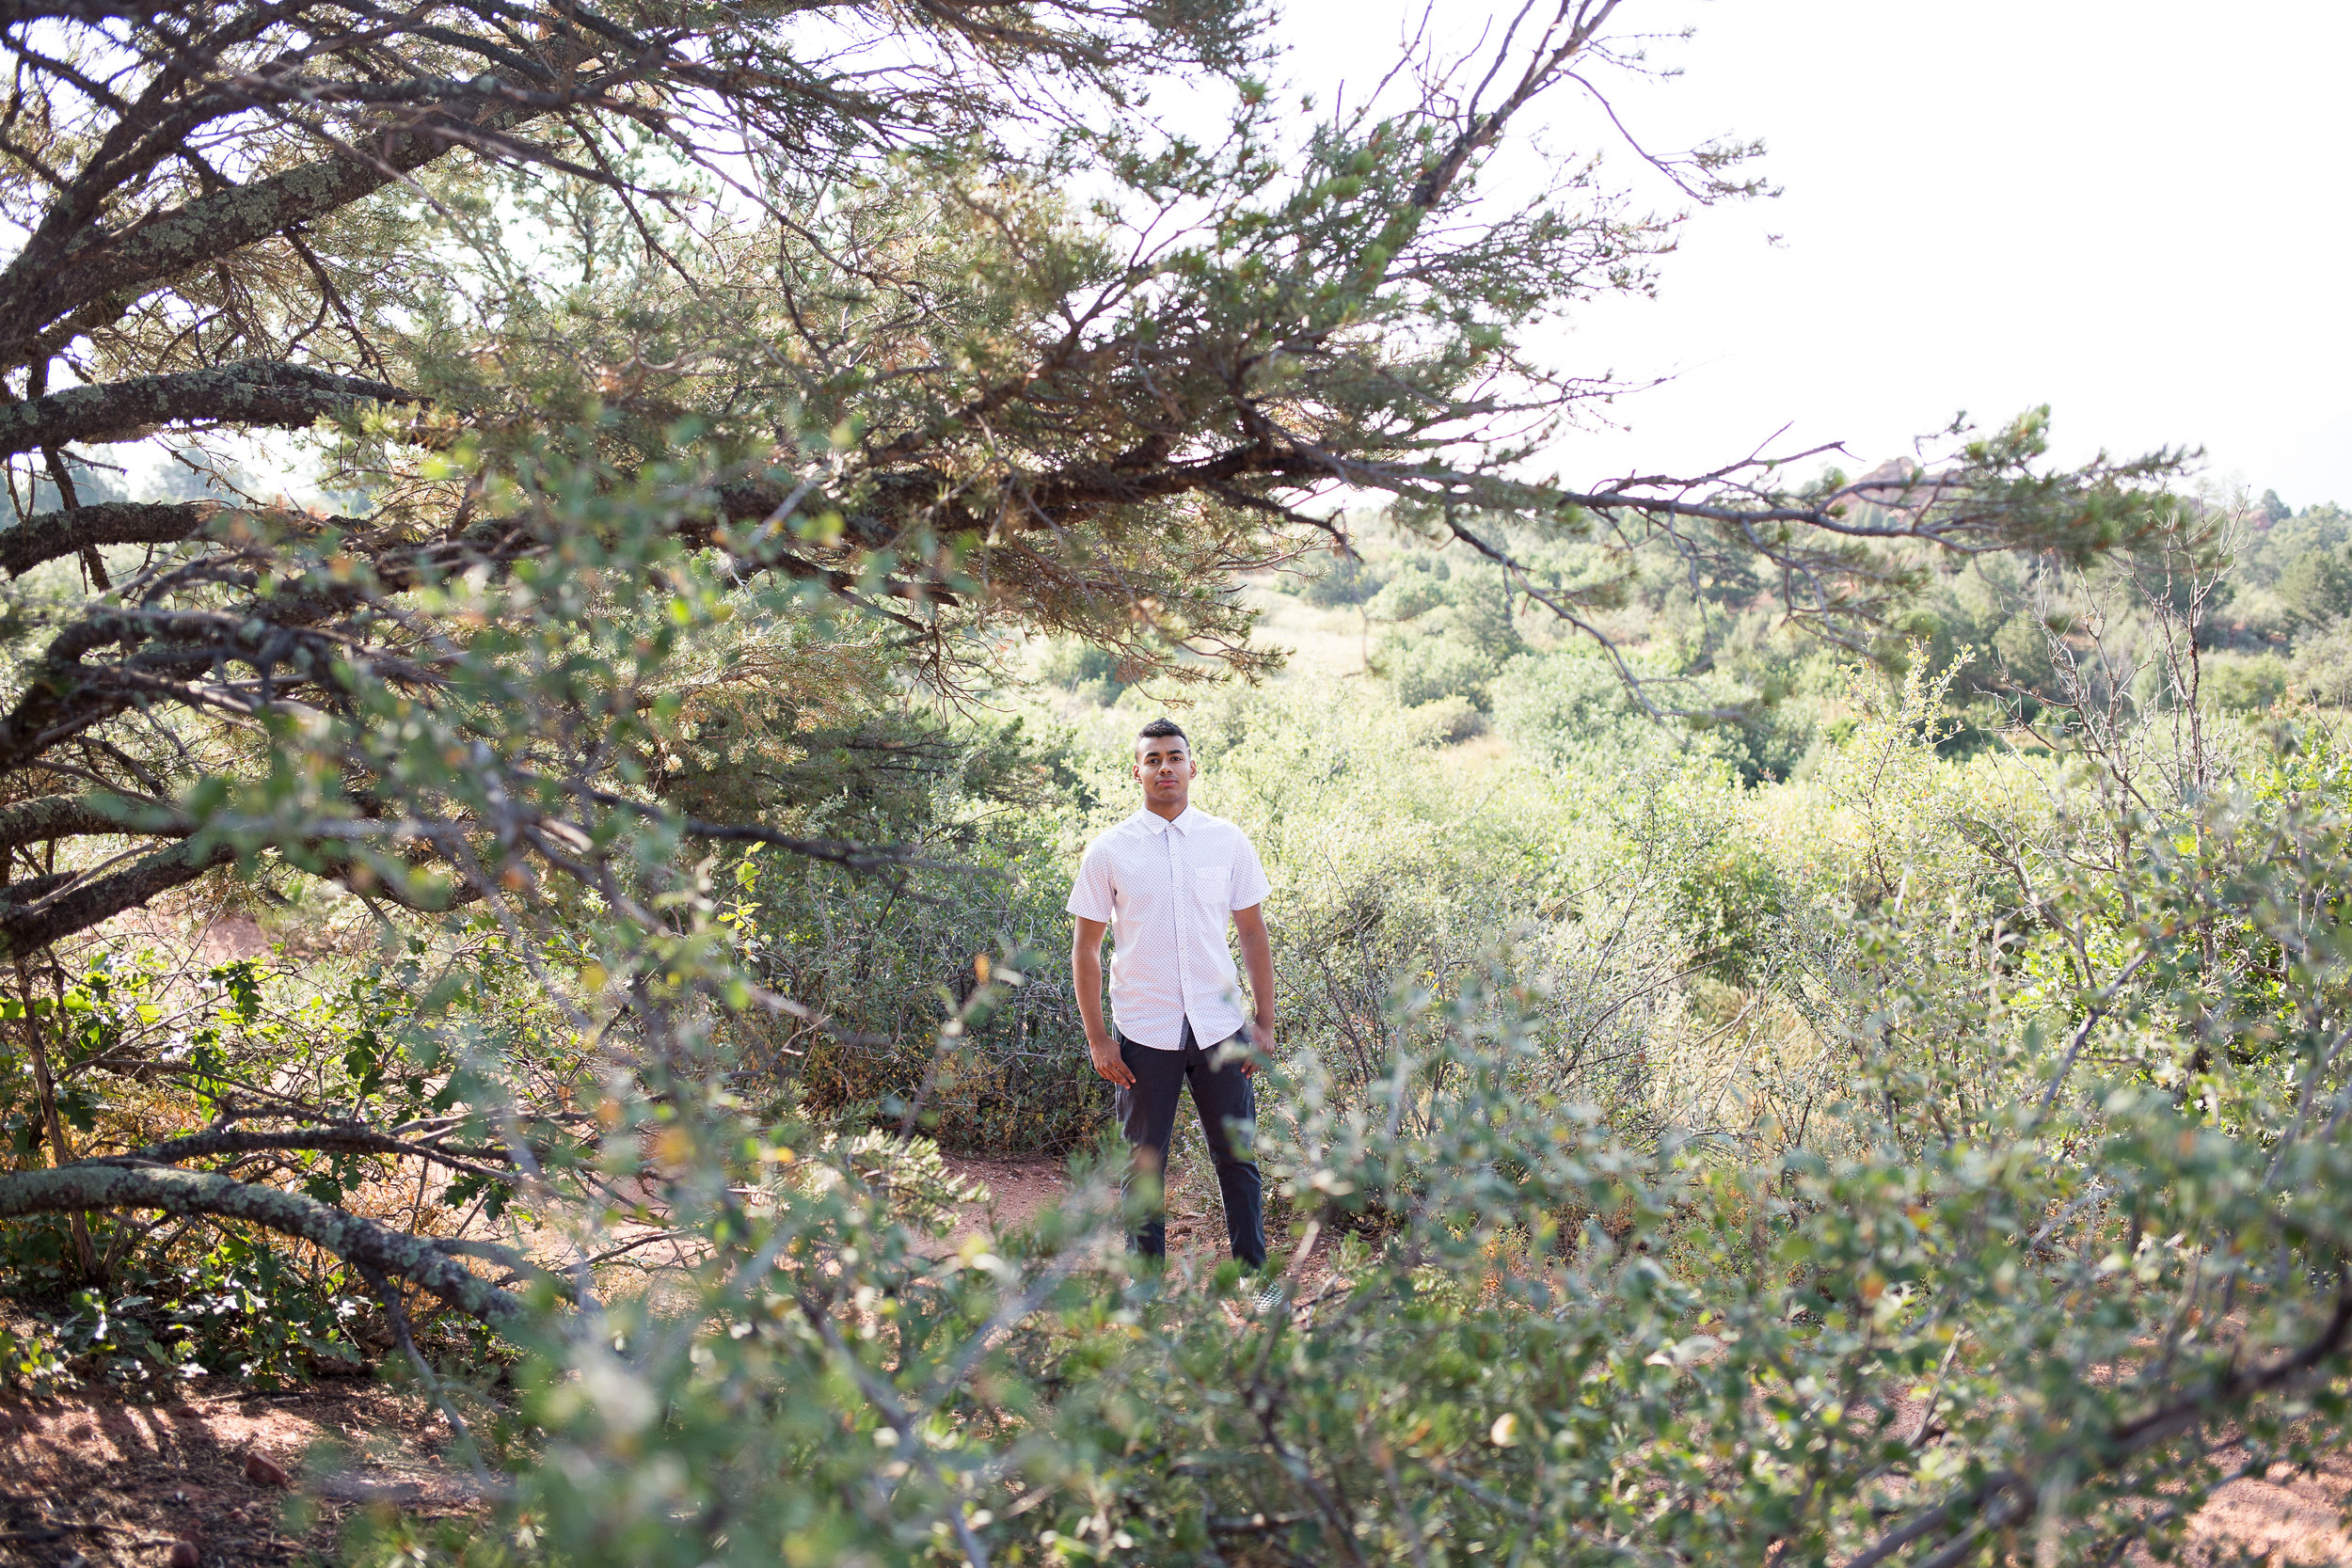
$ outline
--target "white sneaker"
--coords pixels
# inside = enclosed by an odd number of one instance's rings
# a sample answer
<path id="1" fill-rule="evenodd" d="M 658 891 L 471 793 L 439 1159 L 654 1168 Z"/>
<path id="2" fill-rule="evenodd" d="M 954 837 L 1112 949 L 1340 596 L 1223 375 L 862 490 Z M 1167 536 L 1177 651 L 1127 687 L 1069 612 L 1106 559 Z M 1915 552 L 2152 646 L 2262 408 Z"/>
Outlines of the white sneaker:
<path id="1" fill-rule="evenodd" d="M 1286 1294 L 1282 1281 L 1279 1277 L 1262 1288 L 1252 1301 L 1251 1311 L 1253 1316 L 1266 1316 L 1284 1307 L 1286 1304 Z"/>

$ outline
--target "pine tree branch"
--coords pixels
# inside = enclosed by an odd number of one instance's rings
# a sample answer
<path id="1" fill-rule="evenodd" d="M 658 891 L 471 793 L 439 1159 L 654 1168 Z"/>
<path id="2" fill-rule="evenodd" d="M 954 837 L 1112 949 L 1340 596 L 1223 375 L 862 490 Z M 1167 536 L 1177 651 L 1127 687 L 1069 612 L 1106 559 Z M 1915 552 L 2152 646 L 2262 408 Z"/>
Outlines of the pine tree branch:
<path id="1" fill-rule="evenodd" d="M 38 894 L 21 903 L 0 902 L 0 954 L 30 953 L 193 880 L 236 858 L 235 846 L 220 842 L 198 853 L 177 843 L 144 858 L 119 871 Z"/>
<path id="2" fill-rule="evenodd" d="M 117 441 L 135 437 L 167 425 L 199 423 L 304 429 L 321 419 L 370 402 L 416 403 L 416 396 L 386 383 L 252 359 L 206 370 L 130 378 L 110 384 L 72 388 L 0 407 L 0 454 L 12 454 L 75 441 Z"/>
<path id="3" fill-rule="evenodd" d="M 315 223 L 465 145 L 473 126 L 453 117 L 387 132 L 367 143 L 258 181 L 200 198 L 119 230 L 82 228 L 68 238 L 40 231 L 0 275 L 0 368 L 25 363 L 49 324 L 108 297 L 131 296 L 189 273 L 293 226 Z M 500 105 L 485 120 L 508 129 L 530 113 Z"/>
<path id="4" fill-rule="evenodd" d="M 173 8 L 162 5 L 119 3 L 116 0 L 0 0 L 0 28 L 48 20 L 90 23 L 107 20 L 144 22 Z"/>
<path id="5" fill-rule="evenodd" d="M 36 514 L 15 528 L 0 531 L 0 569 L 16 578 L 47 562 L 75 555 L 83 549 L 112 545 L 181 543 L 197 536 L 211 517 L 229 508 L 213 501 L 166 502 L 121 501 L 87 504 L 72 510 Z"/>
<path id="6" fill-rule="evenodd" d="M 193 824 L 182 819 L 163 825 L 132 824 L 96 810 L 85 795 L 52 795 L 0 806 L 0 853 L 28 844 L 42 843 L 68 837 L 116 835 L 152 837 L 179 837 L 193 832 Z M 0 889 L 0 899 L 18 895 L 18 888 Z"/>

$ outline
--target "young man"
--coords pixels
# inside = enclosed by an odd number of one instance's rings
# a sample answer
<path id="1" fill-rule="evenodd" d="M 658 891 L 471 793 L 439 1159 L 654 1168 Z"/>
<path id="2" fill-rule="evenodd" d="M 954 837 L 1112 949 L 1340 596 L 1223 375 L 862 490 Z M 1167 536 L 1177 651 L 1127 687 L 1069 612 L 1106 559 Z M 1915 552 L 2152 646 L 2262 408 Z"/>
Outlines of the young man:
<path id="1" fill-rule="evenodd" d="M 1266 1255 L 1260 1175 L 1248 1148 L 1254 1127 L 1253 1064 L 1243 1058 L 1242 1045 L 1272 1049 L 1275 1022 L 1271 955 L 1260 907 L 1270 887 L 1253 846 L 1236 826 L 1189 807 L 1189 788 L 1199 770 L 1182 728 L 1163 717 L 1144 726 L 1136 743 L 1133 773 L 1142 789 L 1144 807 L 1089 846 L 1067 908 L 1076 920 L 1072 966 L 1093 1069 L 1118 1087 L 1117 1111 L 1136 1168 L 1157 1171 L 1164 1164 L 1183 1086 L 1188 1082 L 1222 1195 L 1232 1255 L 1249 1269 L 1263 1269 Z M 1237 930 L 1255 1008 L 1247 1034 L 1226 930 Z M 1164 1206 L 1130 1240 L 1130 1249 L 1157 1258 L 1165 1254 Z M 1107 927 L 1116 937 L 1110 989 L 1114 1027 L 1105 1030 L 1102 1009 L 1101 943 Z"/>

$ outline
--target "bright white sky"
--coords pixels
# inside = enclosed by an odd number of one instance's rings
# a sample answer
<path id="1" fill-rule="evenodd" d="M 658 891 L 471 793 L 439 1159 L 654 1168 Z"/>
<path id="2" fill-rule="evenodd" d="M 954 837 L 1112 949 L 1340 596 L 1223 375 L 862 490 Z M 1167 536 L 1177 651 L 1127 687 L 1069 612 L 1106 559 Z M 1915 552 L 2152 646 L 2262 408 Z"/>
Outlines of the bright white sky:
<path id="1" fill-rule="evenodd" d="M 2277 490 L 2292 505 L 2352 499 L 2352 9 L 2347 0 L 1982 0 L 1966 7 L 1902 0 L 1631 0 L 1618 13 L 1628 29 L 1698 32 L 1650 51 L 1683 75 L 1613 92 L 1619 114 L 1654 151 L 1728 133 L 1766 141 L 1765 171 L 1785 195 L 1696 216 L 1653 302 L 1614 302 L 1584 315 L 1560 347 L 1570 368 L 1676 380 L 1615 404 L 1626 430 L 1576 437 L 1557 453 L 1564 480 L 1713 467 L 1788 429 L 1779 449 L 1840 439 L 1867 467 L 1963 410 L 1987 424 L 2048 401 L 2063 457 L 2201 444 L 2213 481 Z M 1323 97 L 1343 77 L 1359 92 L 1385 70 L 1413 0 L 1283 0 L 1288 80 Z M 1589 148 L 1607 142 L 1607 123 L 1564 92 L 1547 115 L 1558 144 Z M 1467 41 L 1500 5 L 1448 0 L 1435 25 Z M 1609 165 L 1664 206 L 1673 196 L 1618 145 Z"/>

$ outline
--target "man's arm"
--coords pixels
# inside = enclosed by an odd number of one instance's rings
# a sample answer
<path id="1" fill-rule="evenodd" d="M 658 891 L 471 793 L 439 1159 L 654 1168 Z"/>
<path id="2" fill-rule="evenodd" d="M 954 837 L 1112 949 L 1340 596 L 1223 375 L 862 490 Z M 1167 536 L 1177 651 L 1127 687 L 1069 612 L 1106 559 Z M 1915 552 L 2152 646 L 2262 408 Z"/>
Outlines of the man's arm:
<path id="1" fill-rule="evenodd" d="M 1100 1076 L 1120 1086 L 1130 1086 L 1135 1081 L 1104 1022 L 1103 1013 L 1103 983 L 1101 948 L 1108 923 L 1076 916 L 1072 958 L 1073 983 L 1092 1065 Z"/>
<path id="2" fill-rule="evenodd" d="M 1232 918 L 1248 978 L 1255 1014 L 1251 1027 L 1253 1043 L 1257 1050 L 1270 1054 L 1274 1047 L 1276 1025 L 1274 974 L 1269 942 L 1261 904 L 1233 911 Z"/>

